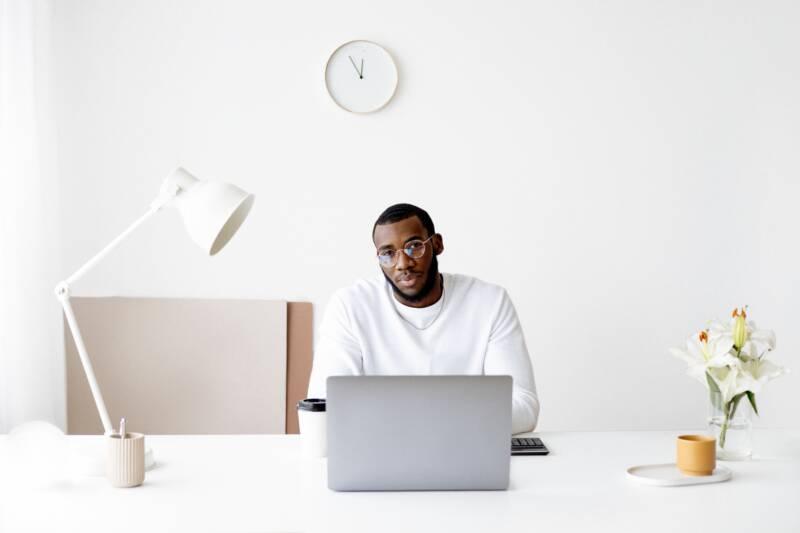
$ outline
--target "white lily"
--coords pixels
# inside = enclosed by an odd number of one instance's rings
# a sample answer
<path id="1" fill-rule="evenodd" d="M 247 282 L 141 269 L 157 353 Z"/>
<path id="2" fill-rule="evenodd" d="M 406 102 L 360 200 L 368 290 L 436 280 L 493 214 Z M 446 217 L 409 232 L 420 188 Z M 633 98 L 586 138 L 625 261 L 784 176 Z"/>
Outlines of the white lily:
<path id="1" fill-rule="evenodd" d="M 759 330 L 754 322 L 746 319 L 746 307 L 740 310 L 735 308 L 727 325 L 716 321 L 711 324 L 708 331 L 709 339 L 725 339 L 725 343 L 730 340 L 733 348 L 737 349 L 743 361 L 753 359 L 762 358 L 767 352 L 775 349 L 776 345 L 775 333 L 771 330 Z"/>
<path id="2" fill-rule="evenodd" d="M 674 348 L 670 350 L 673 355 L 685 361 L 688 365 L 687 374 L 701 382 L 708 387 L 706 371 L 712 368 L 724 368 L 731 365 L 738 365 L 738 359 L 730 353 L 733 346 L 732 337 L 722 336 L 710 337 L 708 331 L 701 331 L 698 335 L 694 335 L 687 340 L 687 350 Z"/>
<path id="3" fill-rule="evenodd" d="M 709 338 L 713 340 L 721 340 L 726 343 L 729 343 L 732 349 L 734 345 L 733 330 L 734 321 L 732 319 L 727 325 L 715 320 L 711 322 L 707 330 Z"/>
<path id="4" fill-rule="evenodd" d="M 786 369 L 771 362 L 765 359 L 753 359 L 743 363 L 736 380 L 734 395 L 747 391 L 757 394 L 767 382 L 787 372 Z"/>
<path id="5" fill-rule="evenodd" d="M 740 383 L 741 371 L 738 366 L 728 366 L 730 367 L 712 368 L 707 371 L 716 383 L 719 389 L 723 405 L 727 405 L 733 398 L 737 394 Z"/>
<path id="6" fill-rule="evenodd" d="M 776 339 L 774 331 L 770 330 L 761 330 L 757 329 L 755 323 L 751 321 L 747 321 L 747 339 L 741 349 L 741 354 L 751 359 L 760 359 L 769 351 L 774 350 L 776 346 Z"/>

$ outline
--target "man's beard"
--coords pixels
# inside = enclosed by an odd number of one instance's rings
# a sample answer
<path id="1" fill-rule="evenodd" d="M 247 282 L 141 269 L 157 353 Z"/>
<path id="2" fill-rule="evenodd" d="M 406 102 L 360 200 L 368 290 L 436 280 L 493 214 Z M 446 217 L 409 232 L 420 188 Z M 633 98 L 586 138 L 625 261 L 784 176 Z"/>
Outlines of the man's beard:
<path id="1" fill-rule="evenodd" d="M 407 295 L 401 291 L 390 277 L 382 270 L 385 277 L 392 287 L 396 295 L 400 296 L 400 298 L 408 302 L 415 303 L 422 301 L 434 290 L 439 276 L 438 265 L 438 259 L 436 255 L 434 255 L 426 280 L 423 286 L 417 294 L 412 296 Z"/>

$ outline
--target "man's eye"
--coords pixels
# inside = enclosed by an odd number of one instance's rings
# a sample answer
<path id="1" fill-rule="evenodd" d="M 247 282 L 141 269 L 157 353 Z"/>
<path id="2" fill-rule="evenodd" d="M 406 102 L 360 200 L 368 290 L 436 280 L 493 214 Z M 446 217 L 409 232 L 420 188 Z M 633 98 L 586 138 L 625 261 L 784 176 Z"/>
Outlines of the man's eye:
<path id="1" fill-rule="evenodd" d="M 394 251 L 392 250 L 384 250 L 379 253 L 379 257 L 384 258 L 389 258 L 393 256 L 394 255 Z"/>
<path id="2" fill-rule="evenodd" d="M 410 243 L 406 246 L 406 250 L 410 251 L 411 252 L 417 251 L 423 247 L 424 245 L 421 241 L 418 241 Z"/>

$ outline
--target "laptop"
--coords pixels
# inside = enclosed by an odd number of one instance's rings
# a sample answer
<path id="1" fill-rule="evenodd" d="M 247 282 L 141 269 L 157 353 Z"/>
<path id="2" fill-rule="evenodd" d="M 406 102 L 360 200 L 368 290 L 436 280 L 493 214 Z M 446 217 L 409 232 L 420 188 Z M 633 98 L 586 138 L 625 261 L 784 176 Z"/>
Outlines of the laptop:
<path id="1" fill-rule="evenodd" d="M 508 376 L 336 376 L 327 379 L 328 488 L 338 491 L 482 490 L 506 490 L 509 484 L 512 389 L 512 378 Z"/>

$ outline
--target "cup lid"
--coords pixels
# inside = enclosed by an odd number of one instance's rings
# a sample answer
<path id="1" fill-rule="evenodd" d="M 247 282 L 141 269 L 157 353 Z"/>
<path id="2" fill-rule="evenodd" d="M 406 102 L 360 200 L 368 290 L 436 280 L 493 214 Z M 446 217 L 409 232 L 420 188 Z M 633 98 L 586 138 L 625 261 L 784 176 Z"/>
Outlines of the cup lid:
<path id="1" fill-rule="evenodd" d="M 301 410 L 316 412 L 326 412 L 326 399 L 319 399 L 309 398 L 299 401 L 297 407 L 300 411 Z"/>

